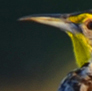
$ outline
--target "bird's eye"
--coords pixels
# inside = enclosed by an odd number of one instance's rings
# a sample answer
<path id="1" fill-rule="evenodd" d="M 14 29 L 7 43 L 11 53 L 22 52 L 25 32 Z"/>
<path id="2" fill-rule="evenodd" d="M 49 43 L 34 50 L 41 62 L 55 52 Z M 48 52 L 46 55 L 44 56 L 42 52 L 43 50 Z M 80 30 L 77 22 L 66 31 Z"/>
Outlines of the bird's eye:
<path id="1" fill-rule="evenodd" d="M 92 29 L 92 21 L 88 21 L 86 25 L 88 29 Z"/>

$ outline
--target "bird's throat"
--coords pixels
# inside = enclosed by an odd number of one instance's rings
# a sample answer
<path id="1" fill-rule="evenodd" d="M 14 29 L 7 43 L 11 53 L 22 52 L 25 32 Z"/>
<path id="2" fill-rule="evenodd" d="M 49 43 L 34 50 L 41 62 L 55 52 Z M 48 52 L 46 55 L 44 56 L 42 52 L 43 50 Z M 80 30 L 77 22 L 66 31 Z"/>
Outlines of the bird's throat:
<path id="1" fill-rule="evenodd" d="M 82 67 L 84 64 L 89 62 L 91 58 L 91 49 L 92 49 L 90 45 L 88 44 L 88 40 L 89 39 L 85 38 L 86 37 L 81 34 L 82 33 L 73 34 L 69 32 L 68 31 L 68 35 L 69 35 L 71 39 L 73 44 L 73 48 L 76 60 L 77 63 L 79 67 Z"/>

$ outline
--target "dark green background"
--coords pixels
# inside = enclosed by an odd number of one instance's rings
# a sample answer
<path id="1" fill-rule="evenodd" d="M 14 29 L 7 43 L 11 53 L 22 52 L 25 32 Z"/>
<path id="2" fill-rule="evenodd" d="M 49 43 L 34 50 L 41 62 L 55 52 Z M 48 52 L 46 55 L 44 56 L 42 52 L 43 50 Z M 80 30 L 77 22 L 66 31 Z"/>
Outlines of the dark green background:
<path id="1" fill-rule="evenodd" d="M 71 42 L 69 38 L 65 33 L 60 31 L 59 29 L 44 25 L 32 22 L 21 22 L 17 21 L 17 19 L 23 16 L 34 14 L 53 13 L 68 13 L 72 12 L 85 10 L 90 9 L 92 8 L 92 1 L 90 0 L 0 0 L 0 91 L 56 91 L 62 78 L 71 70 L 75 68 L 76 68 L 76 66 L 73 52 Z"/>

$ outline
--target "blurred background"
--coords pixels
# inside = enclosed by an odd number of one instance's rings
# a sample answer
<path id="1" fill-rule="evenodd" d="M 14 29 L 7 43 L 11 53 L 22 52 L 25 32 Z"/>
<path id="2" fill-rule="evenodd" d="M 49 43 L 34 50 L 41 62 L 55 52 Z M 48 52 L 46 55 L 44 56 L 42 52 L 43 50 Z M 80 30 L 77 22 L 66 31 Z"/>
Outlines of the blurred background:
<path id="1" fill-rule="evenodd" d="M 61 81 L 67 74 L 69 72 L 75 68 L 77 67 L 75 63 L 75 61 L 71 42 L 70 38 L 63 32 L 56 28 L 32 22 L 21 22 L 17 21 L 18 18 L 29 15 L 33 14 L 54 13 L 68 13 L 72 12 L 85 10 L 90 9 L 92 8 L 92 1 L 90 0 L 39 0 L 0 0 L 0 51 L 0 91 L 56 91 Z"/>

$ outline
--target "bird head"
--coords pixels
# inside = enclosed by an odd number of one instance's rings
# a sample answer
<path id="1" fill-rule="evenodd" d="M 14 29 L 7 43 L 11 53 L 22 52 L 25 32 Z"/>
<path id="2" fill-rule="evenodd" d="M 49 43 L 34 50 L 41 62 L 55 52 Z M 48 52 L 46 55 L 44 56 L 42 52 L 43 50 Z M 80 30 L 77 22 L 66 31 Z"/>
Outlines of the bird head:
<path id="1" fill-rule="evenodd" d="M 77 63 L 79 67 L 81 67 L 86 63 L 90 62 L 92 58 L 91 54 L 92 56 L 92 10 L 88 10 L 90 11 L 78 12 L 78 13 L 62 14 L 50 14 L 34 15 L 20 18 L 19 20 L 22 21 L 33 21 L 44 24 L 59 28 L 60 30 L 65 32 L 71 39 L 73 44 L 73 48 L 76 60 Z"/>

